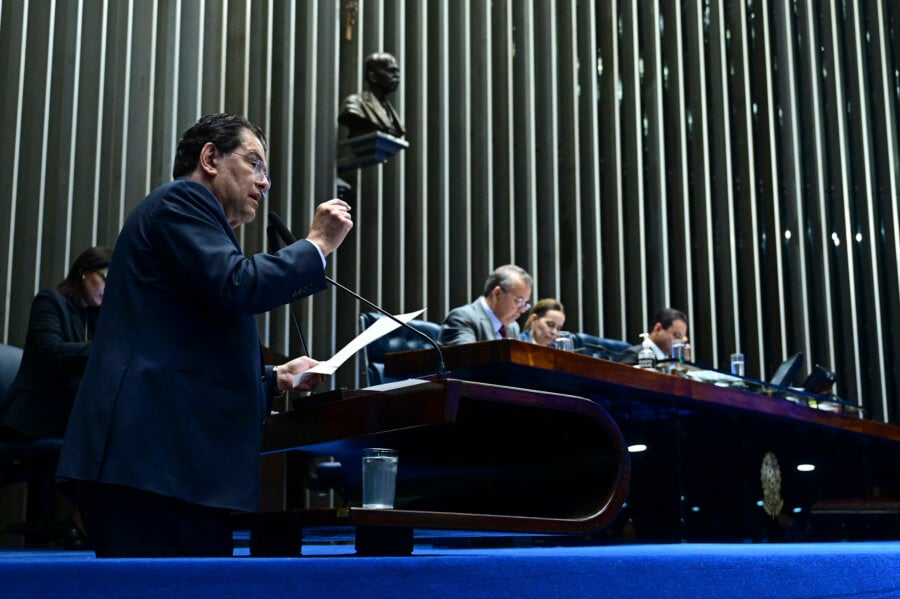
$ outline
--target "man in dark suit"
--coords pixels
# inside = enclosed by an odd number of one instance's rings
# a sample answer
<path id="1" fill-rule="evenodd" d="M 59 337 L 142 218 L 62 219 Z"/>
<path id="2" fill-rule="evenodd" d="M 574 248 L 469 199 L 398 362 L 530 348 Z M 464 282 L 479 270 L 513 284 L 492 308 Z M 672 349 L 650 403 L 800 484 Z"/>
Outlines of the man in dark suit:
<path id="1" fill-rule="evenodd" d="M 516 321 L 522 314 L 530 309 L 529 299 L 532 293 L 533 281 L 531 276 L 519 266 L 511 264 L 496 268 L 486 280 L 483 295 L 471 303 L 454 309 L 447 315 L 441 329 L 440 342 L 445 345 L 451 345 L 503 338 L 517 339 L 519 335 L 519 327 Z"/>
<path id="2" fill-rule="evenodd" d="M 267 142 L 261 129 L 240 116 L 219 114 L 203 117 L 182 136 L 177 148 L 172 181 L 153 190 L 131 213 L 119 236 L 109 270 L 103 308 L 87 367 L 71 414 L 57 474 L 61 484 L 79 506 L 90 541 L 98 556 L 228 556 L 233 552 L 230 512 L 258 510 L 260 433 L 274 394 L 292 387 L 293 376 L 317 364 L 305 356 L 276 367 L 264 367 L 254 316 L 325 288 L 324 258 L 338 247 L 352 227 L 348 205 L 339 199 L 318 205 L 308 236 L 274 253 L 245 257 L 233 229 L 252 220 L 270 187 L 266 160 Z M 309 377 L 308 389 L 321 381 L 321 377 Z"/>
<path id="3" fill-rule="evenodd" d="M 365 64 L 366 79 L 369 90 L 348 96 L 343 102 L 338 117 L 338 122 L 348 128 L 348 139 L 379 131 L 401 139 L 405 136 L 405 130 L 396 111 L 386 97 L 397 89 L 400 79 L 398 62 L 390 53 L 375 53 L 367 57 Z"/>

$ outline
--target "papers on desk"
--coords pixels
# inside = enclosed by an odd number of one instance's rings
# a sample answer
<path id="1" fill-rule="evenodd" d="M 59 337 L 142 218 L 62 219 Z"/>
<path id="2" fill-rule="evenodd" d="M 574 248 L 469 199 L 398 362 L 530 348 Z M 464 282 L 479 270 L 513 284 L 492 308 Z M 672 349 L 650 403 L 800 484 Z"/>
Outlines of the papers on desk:
<path id="1" fill-rule="evenodd" d="M 377 319 L 374 323 L 346 345 L 331 358 L 294 377 L 293 387 L 297 388 L 303 380 L 312 374 L 323 374 L 327 376 L 333 375 L 344 362 L 370 343 L 401 326 L 400 324 L 392 319 L 386 317 Z M 394 316 L 397 320 L 406 323 L 425 312 L 424 308 L 417 311 Z"/>
<path id="2" fill-rule="evenodd" d="M 746 386 L 746 381 L 739 377 L 714 370 L 695 368 L 685 372 L 686 377 L 699 382 L 711 383 L 720 386 L 728 387 L 735 386 Z"/>

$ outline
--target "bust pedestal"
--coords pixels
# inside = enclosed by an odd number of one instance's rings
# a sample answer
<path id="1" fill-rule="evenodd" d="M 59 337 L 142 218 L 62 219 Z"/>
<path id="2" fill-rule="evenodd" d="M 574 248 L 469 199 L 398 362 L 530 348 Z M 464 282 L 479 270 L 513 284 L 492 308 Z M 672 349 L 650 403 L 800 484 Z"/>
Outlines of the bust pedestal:
<path id="1" fill-rule="evenodd" d="M 371 133 L 343 140 L 339 144 L 339 156 L 337 164 L 338 173 L 342 173 L 386 162 L 398 152 L 410 146 L 406 140 L 389 135 L 380 131 Z"/>

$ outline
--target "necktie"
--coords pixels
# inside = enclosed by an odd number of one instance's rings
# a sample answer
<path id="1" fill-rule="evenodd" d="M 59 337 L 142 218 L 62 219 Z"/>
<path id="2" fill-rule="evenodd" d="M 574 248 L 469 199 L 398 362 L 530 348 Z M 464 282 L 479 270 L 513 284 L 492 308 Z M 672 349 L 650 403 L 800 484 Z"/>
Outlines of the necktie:
<path id="1" fill-rule="evenodd" d="M 501 325 L 498 331 L 500 335 L 500 337 L 504 339 L 508 337 L 505 325 Z"/>

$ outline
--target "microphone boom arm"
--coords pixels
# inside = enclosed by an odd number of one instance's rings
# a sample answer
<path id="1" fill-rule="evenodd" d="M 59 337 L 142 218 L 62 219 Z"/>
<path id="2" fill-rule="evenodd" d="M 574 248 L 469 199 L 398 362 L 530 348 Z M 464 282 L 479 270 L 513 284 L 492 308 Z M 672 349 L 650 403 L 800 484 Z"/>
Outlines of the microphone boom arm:
<path id="1" fill-rule="evenodd" d="M 445 378 L 446 372 L 444 358 L 440 345 L 428 335 L 407 323 L 405 323 L 392 314 L 337 281 L 326 275 L 325 279 L 334 286 L 344 291 L 373 309 L 397 323 L 401 326 L 412 331 L 424 339 L 435 348 L 439 357 L 437 373 L 440 378 Z"/>
<path id="2" fill-rule="evenodd" d="M 309 356 L 309 351 L 302 330 L 302 325 L 299 317 L 297 314 L 297 301 L 293 301 L 288 304 L 288 311 L 298 334 L 304 356 Z M 270 223 L 267 227 L 267 234 L 269 246 L 269 254 L 275 254 L 280 250 L 278 240 L 281 235 L 276 226 Z"/>
<path id="3" fill-rule="evenodd" d="M 438 343 L 428 335 L 408 324 L 403 322 L 387 311 L 373 303 L 354 291 L 326 275 L 325 279 L 334 286 L 342 290 L 403 327 L 409 329 L 429 342 L 437 351 L 439 356 L 439 360 L 437 372 L 438 376 L 442 378 L 446 376 L 444 359 L 442 351 Z M 290 230 L 275 211 L 270 211 L 269 216 L 270 222 L 278 236 L 287 244 L 291 244 L 297 241 L 296 237 L 292 234 Z"/>

